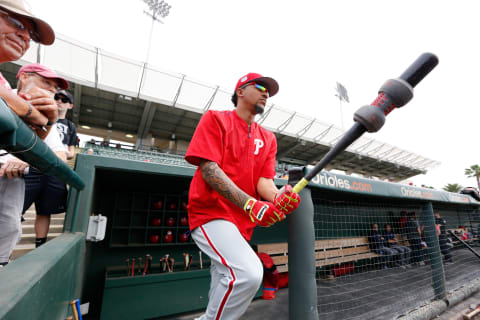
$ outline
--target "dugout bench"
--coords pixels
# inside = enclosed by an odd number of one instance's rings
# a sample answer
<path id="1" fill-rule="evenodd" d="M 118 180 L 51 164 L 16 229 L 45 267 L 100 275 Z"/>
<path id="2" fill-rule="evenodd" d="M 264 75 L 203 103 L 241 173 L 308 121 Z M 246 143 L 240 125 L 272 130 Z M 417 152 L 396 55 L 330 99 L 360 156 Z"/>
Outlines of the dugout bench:
<path id="1" fill-rule="evenodd" d="M 319 240 L 315 240 L 315 253 L 316 267 L 322 267 L 350 262 L 356 262 L 362 260 L 376 258 L 380 256 L 380 255 L 371 251 L 368 244 L 368 237 L 351 237 L 345 238 Z M 282 243 L 258 244 L 256 247 L 257 252 L 263 252 L 269 254 L 272 258 L 276 266 L 279 273 L 288 272 L 288 242 Z"/>

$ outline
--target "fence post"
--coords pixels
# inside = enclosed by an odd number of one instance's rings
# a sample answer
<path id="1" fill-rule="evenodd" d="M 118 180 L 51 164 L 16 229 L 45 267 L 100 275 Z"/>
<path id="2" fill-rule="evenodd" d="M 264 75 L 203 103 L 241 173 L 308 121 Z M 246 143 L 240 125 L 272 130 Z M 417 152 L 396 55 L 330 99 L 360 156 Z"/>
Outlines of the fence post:
<path id="1" fill-rule="evenodd" d="M 299 206 L 293 213 L 288 216 L 288 253 L 289 257 L 288 261 L 289 271 L 289 319 L 294 320 L 318 320 L 317 297 L 315 254 L 315 233 L 313 220 L 314 214 L 314 208 L 310 189 L 306 187 L 300 191 L 301 202 Z M 289 169 L 289 184 L 294 185 L 304 176 L 303 168 Z"/>
<path id="2" fill-rule="evenodd" d="M 438 237 L 435 225 L 435 221 L 433 208 L 431 202 L 426 202 L 422 208 L 421 221 L 425 227 L 425 233 L 426 241 L 428 248 L 428 253 L 430 260 L 431 265 L 432 279 L 433 287 L 436 299 L 442 299 L 446 297 L 445 281 L 444 268 L 443 269 L 442 255 L 440 249 Z"/>

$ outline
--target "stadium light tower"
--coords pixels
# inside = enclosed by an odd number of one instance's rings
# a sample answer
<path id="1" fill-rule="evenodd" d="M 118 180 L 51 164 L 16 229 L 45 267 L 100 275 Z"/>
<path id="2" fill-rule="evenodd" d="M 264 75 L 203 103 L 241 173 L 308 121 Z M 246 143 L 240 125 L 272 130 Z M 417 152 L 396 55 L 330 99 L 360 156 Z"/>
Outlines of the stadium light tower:
<path id="1" fill-rule="evenodd" d="M 152 18 L 152 23 L 151 25 L 149 39 L 147 53 L 145 61 L 148 64 L 150 50 L 153 31 L 154 26 L 154 22 L 157 21 L 163 24 L 163 21 L 159 18 L 166 18 L 169 14 L 171 7 L 168 3 L 163 0 L 159 1 L 160 0 L 144 0 L 142 1 L 148 5 L 148 11 L 143 10 L 145 14 Z"/>

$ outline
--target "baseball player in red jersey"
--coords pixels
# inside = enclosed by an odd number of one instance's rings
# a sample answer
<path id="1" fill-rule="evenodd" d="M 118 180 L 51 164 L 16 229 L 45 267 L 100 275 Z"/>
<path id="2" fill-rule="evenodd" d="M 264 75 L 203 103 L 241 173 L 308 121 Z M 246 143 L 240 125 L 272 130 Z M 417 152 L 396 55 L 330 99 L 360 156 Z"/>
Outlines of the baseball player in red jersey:
<path id="1" fill-rule="evenodd" d="M 207 310 L 200 320 L 238 319 L 246 310 L 262 282 L 263 268 L 259 259 L 248 243 L 256 225 L 269 226 L 282 220 L 299 205 L 300 199 L 289 184 L 279 190 L 274 183 L 277 146 L 275 135 L 257 124 L 254 120 L 255 115 L 263 112 L 268 98 L 276 94 L 279 88 L 278 84 L 274 79 L 254 73 L 249 73 L 238 80 L 232 99 L 236 109 L 231 111 L 207 111 L 201 118 L 185 156 L 186 161 L 198 167 L 190 185 L 188 211 L 190 228 L 192 232 L 192 238 L 202 251 L 211 258 L 211 283 Z"/>

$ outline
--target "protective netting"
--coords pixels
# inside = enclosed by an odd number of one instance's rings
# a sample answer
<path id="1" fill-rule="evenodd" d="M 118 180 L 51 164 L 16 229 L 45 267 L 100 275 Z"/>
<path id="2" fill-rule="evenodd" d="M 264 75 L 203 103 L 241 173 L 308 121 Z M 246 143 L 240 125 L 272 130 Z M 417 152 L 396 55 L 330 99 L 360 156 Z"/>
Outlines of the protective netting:
<path id="1" fill-rule="evenodd" d="M 440 246 L 442 247 L 442 242 L 446 242 L 444 248 L 448 247 L 454 264 L 448 265 L 445 271 L 446 285 L 446 290 L 449 291 L 453 290 L 480 277 L 480 210 L 476 209 L 453 207 L 443 207 L 434 205 L 434 210 L 440 214 L 440 219 L 444 219 L 446 223 L 447 237 L 446 241 L 439 237 Z M 460 240 L 453 236 L 450 232 L 456 235 Z"/>
<path id="2" fill-rule="evenodd" d="M 478 230 L 479 214 L 478 209 L 473 209 L 436 205 L 432 207 L 422 202 L 409 202 L 390 199 L 331 194 L 323 192 L 312 192 L 315 209 L 316 262 L 317 266 L 318 309 L 319 319 L 394 319 L 411 310 L 434 300 L 444 287 L 448 290 L 457 288 L 480 275 L 480 260 L 459 241 L 449 235 L 448 230 L 454 230 L 461 226 L 466 227 L 470 243 L 475 246 L 478 242 Z M 441 270 L 445 271 L 446 282 L 442 281 Z M 433 216 L 434 211 L 440 215 L 437 219 Z"/>

